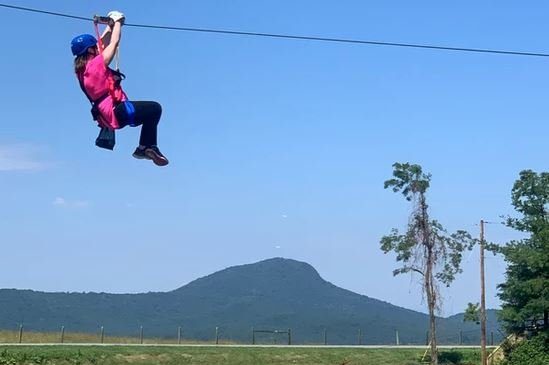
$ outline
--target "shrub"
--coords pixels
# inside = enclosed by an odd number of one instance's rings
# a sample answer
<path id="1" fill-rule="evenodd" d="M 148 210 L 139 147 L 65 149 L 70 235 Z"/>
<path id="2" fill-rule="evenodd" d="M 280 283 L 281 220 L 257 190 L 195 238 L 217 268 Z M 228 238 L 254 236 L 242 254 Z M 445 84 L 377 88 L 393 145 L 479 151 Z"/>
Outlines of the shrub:
<path id="1" fill-rule="evenodd" d="M 512 347 L 507 350 L 506 359 L 503 363 L 503 365 L 545 365 L 549 364 L 549 334 L 546 332 L 533 337 L 533 338 L 523 341 Z"/>

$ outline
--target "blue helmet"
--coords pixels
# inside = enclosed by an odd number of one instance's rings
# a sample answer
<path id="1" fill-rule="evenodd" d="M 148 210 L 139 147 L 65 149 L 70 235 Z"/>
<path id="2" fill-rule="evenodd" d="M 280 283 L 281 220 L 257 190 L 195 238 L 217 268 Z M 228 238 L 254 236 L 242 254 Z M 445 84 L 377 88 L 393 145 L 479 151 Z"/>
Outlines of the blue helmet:
<path id="1" fill-rule="evenodd" d="M 71 50 L 73 55 L 78 56 L 82 55 L 86 52 L 88 48 L 95 46 L 97 42 L 96 38 L 90 34 L 82 34 L 75 37 L 71 42 Z"/>

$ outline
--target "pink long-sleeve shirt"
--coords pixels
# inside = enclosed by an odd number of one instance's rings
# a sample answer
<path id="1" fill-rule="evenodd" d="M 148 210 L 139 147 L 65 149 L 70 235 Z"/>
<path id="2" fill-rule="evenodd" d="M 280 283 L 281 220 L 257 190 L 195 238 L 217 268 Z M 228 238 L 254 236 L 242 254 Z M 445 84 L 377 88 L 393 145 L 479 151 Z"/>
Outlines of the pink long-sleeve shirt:
<path id="1" fill-rule="evenodd" d="M 99 54 L 87 63 L 85 70 L 82 76 L 84 88 L 89 96 L 93 100 L 97 100 L 109 92 L 108 83 L 109 75 L 111 71 L 107 68 L 104 62 L 103 56 Z M 112 97 L 109 95 L 97 105 L 100 114 L 98 122 L 102 127 L 106 127 L 112 129 L 117 129 L 120 127 L 117 119 L 114 113 L 114 108 L 115 106 Z M 126 101 L 127 97 L 120 86 L 117 86 L 115 90 L 121 94 L 121 102 Z"/>

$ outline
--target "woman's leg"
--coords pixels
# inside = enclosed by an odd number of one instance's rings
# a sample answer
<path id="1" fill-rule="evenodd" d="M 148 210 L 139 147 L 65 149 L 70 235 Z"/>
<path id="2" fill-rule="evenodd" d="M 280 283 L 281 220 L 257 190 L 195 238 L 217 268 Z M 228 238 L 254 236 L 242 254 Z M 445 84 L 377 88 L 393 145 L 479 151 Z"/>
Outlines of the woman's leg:
<path id="1" fill-rule="evenodd" d="M 135 120 L 142 123 L 140 139 L 140 145 L 146 147 L 157 146 L 157 127 L 161 117 L 162 111 L 161 105 L 159 103 L 150 101 L 140 101 L 132 103 L 135 109 Z"/>
<path id="2" fill-rule="evenodd" d="M 147 158 L 151 159 L 158 165 L 163 166 L 168 164 L 168 160 L 162 155 L 157 146 L 157 127 L 162 113 L 162 109 L 159 103 L 152 101 L 130 101 L 134 108 L 133 126 L 142 125 L 141 130 L 139 146 L 134 153 L 134 157 L 139 158 Z M 130 121 L 130 117 L 123 103 L 114 108 L 115 114 L 121 126 L 129 125 Z"/>
<path id="3" fill-rule="evenodd" d="M 142 125 L 140 140 L 140 145 L 143 146 L 148 147 L 157 145 L 157 127 L 161 117 L 162 109 L 159 103 L 152 101 L 130 101 L 134 108 L 133 125 L 134 126 Z M 125 106 L 122 102 L 121 104 L 114 109 L 115 115 L 121 126 L 130 125 L 131 121 Z"/>

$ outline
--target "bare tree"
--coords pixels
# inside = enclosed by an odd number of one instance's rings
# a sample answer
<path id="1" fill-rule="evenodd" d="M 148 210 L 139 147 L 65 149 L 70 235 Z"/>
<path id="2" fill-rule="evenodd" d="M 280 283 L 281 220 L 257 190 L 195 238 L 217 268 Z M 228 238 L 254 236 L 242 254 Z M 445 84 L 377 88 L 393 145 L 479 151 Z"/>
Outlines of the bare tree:
<path id="1" fill-rule="evenodd" d="M 407 163 L 394 163 L 393 168 L 393 178 L 385 182 L 384 187 L 403 194 L 407 201 L 411 202 L 413 207 L 409 220 L 406 232 L 400 235 L 398 229 L 392 229 L 391 234 L 383 237 L 381 241 L 381 248 L 385 253 L 392 252 L 397 254 L 396 260 L 402 263 L 401 267 L 393 271 L 394 275 L 409 273 L 418 273 L 422 279 L 423 293 L 426 299 L 429 313 L 429 334 L 431 358 L 431 365 L 438 365 L 438 358 L 436 336 L 436 312 L 440 310 L 440 296 L 438 283 L 449 286 L 457 274 L 461 272 L 462 251 L 472 249 L 477 240 L 465 231 L 458 231 L 450 235 L 447 232 L 439 222 L 430 219 L 426 197 L 426 193 L 430 185 L 431 175 L 423 173 L 421 166 Z"/>

